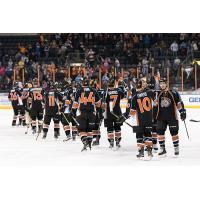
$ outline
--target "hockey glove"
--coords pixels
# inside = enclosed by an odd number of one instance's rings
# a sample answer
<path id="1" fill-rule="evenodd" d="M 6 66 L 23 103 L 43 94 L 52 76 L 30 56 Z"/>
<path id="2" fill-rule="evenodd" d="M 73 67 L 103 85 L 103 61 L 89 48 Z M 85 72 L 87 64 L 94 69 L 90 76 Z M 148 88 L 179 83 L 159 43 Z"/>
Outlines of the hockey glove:
<path id="1" fill-rule="evenodd" d="M 181 109 L 180 111 L 179 109 L 180 115 L 180 117 L 183 122 L 186 118 L 186 110 L 185 109 Z"/>

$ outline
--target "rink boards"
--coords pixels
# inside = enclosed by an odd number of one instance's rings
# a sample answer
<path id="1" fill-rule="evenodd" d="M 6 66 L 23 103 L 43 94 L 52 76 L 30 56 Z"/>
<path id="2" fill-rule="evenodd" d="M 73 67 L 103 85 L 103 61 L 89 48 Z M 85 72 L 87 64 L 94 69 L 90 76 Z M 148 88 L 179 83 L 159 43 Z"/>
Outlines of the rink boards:
<path id="1" fill-rule="evenodd" d="M 186 94 L 182 95 L 181 96 L 181 97 L 184 103 L 186 108 L 198 108 L 199 110 L 200 106 L 200 95 L 190 94 L 192 95 Z M 6 93 L 0 93 L 0 109 L 12 109 L 11 104 L 8 99 L 8 94 Z M 124 99 L 124 100 L 121 101 L 121 107 L 124 108 L 126 107 L 127 102 L 128 101 Z"/>

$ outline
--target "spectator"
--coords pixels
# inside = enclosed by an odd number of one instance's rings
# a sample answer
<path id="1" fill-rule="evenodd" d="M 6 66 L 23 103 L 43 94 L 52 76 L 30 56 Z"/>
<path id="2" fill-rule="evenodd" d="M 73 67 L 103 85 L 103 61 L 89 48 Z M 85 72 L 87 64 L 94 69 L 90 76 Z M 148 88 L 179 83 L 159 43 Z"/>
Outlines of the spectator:
<path id="1" fill-rule="evenodd" d="M 177 56 L 174 60 L 173 72 L 175 79 L 177 78 L 179 67 L 181 62 L 179 58 Z"/>
<path id="2" fill-rule="evenodd" d="M 133 43 L 135 48 L 138 48 L 139 46 L 139 37 L 135 34 L 133 38 Z"/>
<path id="3" fill-rule="evenodd" d="M 182 56 L 185 56 L 187 53 L 187 45 L 185 41 L 182 41 L 181 45 L 180 43 L 180 52 Z"/>
<path id="4" fill-rule="evenodd" d="M 48 58 L 49 56 L 49 44 L 47 43 L 46 42 L 44 48 L 45 58 Z"/>
<path id="5" fill-rule="evenodd" d="M 106 73 L 105 73 L 102 78 L 102 85 L 105 85 L 109 80 L 108 74 Z"/>
<path id="6" fill-rule="evenodd" d="M 95 62 L 95 52 L 91 49 L 90 49 L 87 56 L 87 59 L 89 63 L 90 67 L 92 67 L 93 69 Z"/>
<path id="7" fill-rule="evenodd" d="M 145 48 L 149 48 L 150 47 L 151 39 L 148 34 L 147 35 L 146 34 L 144 38 L 143 36 L 143 43 Z"/>
<path id="8" fill-rule="evenodd" d="M 82 76 L 80 72 L 76 77 L 75 80 L 76 83 L 80 83 L 81 82 L 83 77 Z"/>
<path id="9" fill-rule="evenodd" d="M 175 41 L 171 44 L 170 49 L 172 52 L 174 57 L 178 56 L 177 55 L 178 49 L 179 48 L 177 42 Z"/>
<path id="10" fill-rule="evenodd" d="M 35 54 L 37 59 L 40 58 L 41 52 L 40 53 L 41 48 L 39 42 L 37 42 L 35 48 Z"/>
<path id="11" fill-rule="evenodd" d="M 142 64 L 141 62 L 142 66 L 142 72 L 143 76 L 146 76 L 148 73 L 148 64 L 149 62 L 145 56 L 142 60 Z"/>
<path id="12" fill-rule="evenodd" d="M 2 81 L 5 75 L 5 67 L 4 66 L 0 66 L 0 81 Z"/>
<path id="13" fill-rule="evenodd" d="M 196 43 L 196 41 L 192 41 L 191 46 L 192 50 L 194 51 L 198 51 L 197 41 Z"/>

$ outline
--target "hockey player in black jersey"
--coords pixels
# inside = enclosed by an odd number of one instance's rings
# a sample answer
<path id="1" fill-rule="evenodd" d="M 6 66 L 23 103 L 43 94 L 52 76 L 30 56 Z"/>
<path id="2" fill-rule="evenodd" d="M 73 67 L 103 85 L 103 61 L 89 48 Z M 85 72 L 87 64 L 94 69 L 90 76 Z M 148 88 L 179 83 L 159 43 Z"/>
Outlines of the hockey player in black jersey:
<path id="1" fill-rule="evenodd" d="M 90 86 L 96 89 L 98 93 L 101 100 L 101 103 L 99 109 L 98 107 L 98 112 L 96 112 L 95 119 L 95 123 L 92 133 L 93 131 L 93 141 L 92 145 L 94 146 L 98 146 L 100 143 L 101 134 L 100 129 L 103 118 L 103 109 L 101 108 L 102 104 L 102 100 L 103 96 L 105 90 L 103 89 L 98 88 L 98 85 L 96 81 L 95 80 L 91 80 L 90 82 Z"/>
<path id="2" fill-rule="evenodd" d="M 71 137 L 74 141 L 76 139 L 77 131 L 76 124 L 77 126 L 74 116 L 71 115 L 73 102 L 74 100 L 74 91 L 73 89 L 70 81 L 67 81 L 65 84 L 64 88 L 65 88 L 64 92 L 62 92 L 63 95 L 61 113 L 61 121 L 67 138 L 65 139 L 67 140 L 71 139 Z M 71 136 L 71 130 L 72 132 L 72 137 Z M 72 124 L 72 127 L 69 125 Z"/>
<path id="3" fill-rule="evenodd" d="M 30 125 L 32 120 L 31 121 L 30 110 L 30 106 L 31 104 L 29 96 L 30 94 L 30 89 L 32 88 L 32 84 L 30 83 L 26 83 L 24 86 L 22 94 L 22 100 L 25 111 L 25 115 L 27 127 L 28 129 Z"/>
<path id="4" fill-rule="evenodd" d="M 154 92 L 148 89 L 147 86 L 145 79 L 141 79 L 140 81 L 139 79 L 136 85 L 136 90 L 132 97 L 130 98 L 128 103 L 127 106 L 126 112 L 120 117 L 122 122 L 126 120 L 129 116 L 130 114 L 133 118 L 133 132 L 135 132 L 137 141 L 138 153 L 137 157 L 139 158 L 143 158 L 144 156 L 144 152 L 145 146 L 147 149 L 148 157 L 150 158 L 153 156 L 152 151 L 152 147 L 153 147 L 151 131 L 152 131 L 152 102 L 154 98 Z"/>
<path id="5" fill-rule="evenodd" d="M 49 127 L 51 120 L 52 118 L 54 122 L 54 138 L 57 139 L 60 134 L 60 124 L 59 124 L 61 119 L 60 110 L 60 102 L 62 102 L 62 95 L 57 89 L 57 83 L 54 83 L 50 85 L 50 89 L 49 91 L 45 91 L 44 97 L 45 103 L 45 112 L 43 124 L 43 139 L 45 139 L 46 138 Z"/>
<path id="6" fill-rule="evenodd" d="M 19 115 L 19 125 L 23 124 L 24 127 L 26 125 L 25 118 L 25 110 L 23 106 L 22 97 L 22 88 L 19 87 L 19 83 L 17 82 L 15 82 L 13 88 L 13 90 L 12 88 L 8 95 L 8 98 L 11 102 L 14 114 L 12 122 L 12 126 L 16 126 L 16 123 L 18 115 Z"/>
<path id="7" fill-rule="evenodd" d="M 122 113 L 120 105 L 120 101 L 125 97 L 125 92 L 120 88 L 116 88 L 115 85 L 115 79 L 113 78 L 109 81 L 108 86 L 108 87 L 105 92 L 103 98 L 103 102 L 102 106 L 105 111 L 104 114 L 104 124 L 107 129 L 107 134 L 110 145 L 109 147 L 112 148 L 114 147 L 114 142 L 116 142 L 116 147 L 118 148 L 120 147 L 121 137 L 121 128 L 122 124 L 119 120 L 118 122 L 118 115 L 119 117 Z"/>
<path id="8" fill-rule="evenodd" d="M 38 87 L 38 80 L 35 78 L 33 81 L 33 88 L 30 89 L 29 94 L 29 99 L 31 104 L 30 107 L 30 113 L 31 119 L 32 133 L 35 134 L 37 130 L 37 124 L 38 126 L 38 133 L 41 133 L 42 129 L 43 119 L 43 109 L 44 93 L 43 89 L 40 87 Z"/>
<path id="9" fill-rule="evenodd" d="M 91 150 L 91 146 L 93 137 L 93 131 L 95 123 L 95 115 L 98 111 L 101 101 L 97 91 L 89 86 L 89 82 L 90 81 L 85 78 L 84 77 L 82 84 L 83 88 L 78 89 L 75 95 L 75 99 L 73 104 L 72 115 L 75 116 L 76 110 L 79 109 L 80 115 L 76 118 L 79 124 L 77 128 L 78 128 L 79 135 L 84 146 L 83 147 L 82 151 L 87 149 L 88 146 Z"/>
<path id="10" fill-rule="evenodd" d="M 162 156 L 162 155 L 166 155 L 165 140 L 165 133 L 167 126 L 169 126 L 170 134 L 171 134 L 174 147 L 174 152 L 175 156 L 179 155 L 179 134 L 178 136 L 179 126 L 178 121 L 177 110 L 179 111 L 181 120 L 185 121 L 186 117 L 186 110 L 185 110 L 183 102 L 178 92 L 174 90 L 170 90 L 167 86 L 167 82 L 165 78 L 164 78 L 160 80 L 160 90 L 157 97 L 157 112 L 156 116 L 157 122 L 157 130 L 158 138 L 160 146 L 160 151 L 159 155 Z"/>

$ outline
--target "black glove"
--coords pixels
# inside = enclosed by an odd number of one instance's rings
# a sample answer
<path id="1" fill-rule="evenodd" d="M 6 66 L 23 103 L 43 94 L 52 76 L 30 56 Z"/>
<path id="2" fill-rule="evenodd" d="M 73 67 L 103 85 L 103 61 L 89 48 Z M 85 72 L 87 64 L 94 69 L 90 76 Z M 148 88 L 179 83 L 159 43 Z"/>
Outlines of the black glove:
<path id="1" fill-rule="evenodd" d="M 184 109 L 182 109 L 178 112 L 180 112 L 180 117 L 183 122 L 186 118 L 186 110 Z"/>

